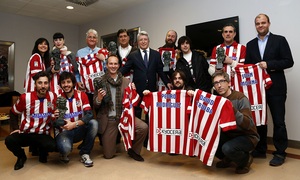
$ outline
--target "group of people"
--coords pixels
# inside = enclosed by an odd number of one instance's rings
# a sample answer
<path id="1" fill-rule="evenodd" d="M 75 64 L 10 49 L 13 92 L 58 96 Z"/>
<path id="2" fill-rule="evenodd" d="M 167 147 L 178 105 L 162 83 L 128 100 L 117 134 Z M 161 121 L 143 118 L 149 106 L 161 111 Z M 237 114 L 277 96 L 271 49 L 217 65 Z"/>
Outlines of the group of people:
<path id="1" fill-rule="evenodd" d="M 97 47 L 98 39 L 98 33 L 92 28 L 86 34 L 87 47 L 80 49 L 76 56 L 68 50 L 64 43 L 64 36 L 60 33 L 55 33 L 53 37 L 54 47 L 50 54 L 49 43 L 44 37 L 37 40 L 28 63 L 25 85 L 25 91 L 11 110 L 11 134 L 6 138 L 5 143 L 8 149 L 18 158 L 14 170 L 22 169 L 27 158 L 22 147 L 31 146 L 38 149 L 40 162 L 47 162 L 47 153 L 57 150 L 61 155 L 60 160 L 66 163 L 70 161 L 68 156 L 72 149 L 73 143 L 83 140 L 80 149 L 81 160 L 87 168 L 94 165 L 89 155 L 93 147 L 95 138 L 98 134 L 103 150 L 104 158 L 110 159 L 115 156 L 118 139 L 118 127 L 123 109 L 122 100 L 125 88 L 129 86 L 143 99 L 145 89 L 151 92 L 158 91 L 157 83 L 160 78 L 166 88 L 177 90 L 192 90 L 199 89 L 211 93 L 215 93 L 228 99 L 232 102 L 236 119 L 237 129 L 225 132 L 221 132 L 219 145 L 215 156 L 222 160 L 216 163 L 217 168 L 226 168 L 231 166 L 233 161 L 236 165 L 236 173 L 241 174 L 249 172 L 253 157 L 266 158 L 267 144 L 267 125 L 256 126 L 253 121 L 251 113 L 251 106 L 247 97 L 242 93 L 231 89 L 231 76 L 235 67 L 241 64 L 254 64 L 258 63 L 261 68 L 267 70 L 273 82 L 272 87 L 266 91 L 266 98 L 272 115 L 274 126 L 273 141 L 276 149 L 270 162 L 270 166 L 278 166 L 284 163 L 288 139 L 285 124 L 285 103 L 287 91 L 284 69 L 292 67 L 294 62 L 288 43 L 283 36 L 275 35 L 269 32 L 270 20 L 266 14 L 259 14 L 254 21 L 258 35 L 245 46 L 237 43 L 234 39 L 236 32 L 235 27 L 231 24 L 225 25 L 222 30 L 224 42 L 213 49 L 211 59 L 208 64 L 205 53 L 191 49 L 192 42 L 189 37 L 183 36 L 178 39 L 178 46 L 176 46 L 177 34 L 173 29 L 167 32 L 164 45 L 157 50 L 149 47 L 150 41 L 149 34 L 145 31 L 139 32 L 137 36 L 138 49 L 129 45 L 129 36 L 126 29 L 120 29 L 117 34 L 119 44 L 116 54 L 112 54 L 105 49 Z M 139 104 L 134 107 L 135 117 L 135 139 L 132 146 L 128 151 L 128 155 L 138 161 L 145 161 L 140 153 L 143 145 L 146 146 L 148 129 L 148 117 L 142 120 L 142 110 Z M 161 57 L 163 51 L 176 52 L 176 62 L 164 61 Z M 65 100 L 65 114 L 61 117 L 57 101 L 61 97 Z M 218 47 L 224 48 L 223 68 L 219 70 Z M 22 114 L 20 126 L 18 126 L 17 114 Z M 53 125 L 55 139 L 51 135 L 50 130 Z M 58 122 L 59 117 L 63 119 L 63 125 Z M 175 63 L 173 65 L 163 63 Z"/>

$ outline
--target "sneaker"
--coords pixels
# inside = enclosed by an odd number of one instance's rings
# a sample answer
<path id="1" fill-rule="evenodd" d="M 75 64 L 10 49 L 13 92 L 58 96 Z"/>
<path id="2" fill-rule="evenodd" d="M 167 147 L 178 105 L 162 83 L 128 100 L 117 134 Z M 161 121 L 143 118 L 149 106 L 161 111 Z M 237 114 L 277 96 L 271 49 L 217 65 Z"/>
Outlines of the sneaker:
<path id="1" fill-rule="evenodd" d="M 254 150 L 251 154 L 253 158 L 258 158 L 265 159 L 266 157 L 266 153 L 262 153 L 256 150 Z"/>
<path id="2" fill-rule="evenodd" d="M 143 162 L 144 161 L 143 157 L 135 152 L 134 150 L 130 149 L 128 151 L 128 155 L 132 158 L 137 161 L 139 161 Z"/>
<path id="3" fill-rule="evenodd" d="M 84 154 L 82 155 L 81 156 L 81 162 L 85 164 L 83 165 L 86 167 L 92 167 L 93 166 L 93 162 L 90 158 L 88 154 Z"/>
<path id="4" fill-rule="evenodd" d="M 249 155 L 249 157 L 247 165 L 243 167 L 237 167 L 235 171 L 236 174 L 245 174 L 249 172 L 250 170 L 250 165 L 252 164 L 253 160 L 253 159 L 252 155 Z"/>
<path id="5" fill-rule="evenodd" d="M 220 161 L 216 163 L 216 167 L 219 168 L 227 168 L 231 166 L 231 160 L 225 157 L 226 158 L 224 158 Z"/>
<path id="6" fill-rule="evenodd" d="M 67 155 L 61 155 L 60 157 L 60 161 L 64 163 L 69 163 L 70 160 L 69 159 Z"/>
<path id="7" fill-rule="evenodd" d="M 273 159 L 269 162 L 269 165 L 272 166 L 279 166 L 283 164 L 285 160 L 285 157 L 278 155 L 274 155 Z"/>

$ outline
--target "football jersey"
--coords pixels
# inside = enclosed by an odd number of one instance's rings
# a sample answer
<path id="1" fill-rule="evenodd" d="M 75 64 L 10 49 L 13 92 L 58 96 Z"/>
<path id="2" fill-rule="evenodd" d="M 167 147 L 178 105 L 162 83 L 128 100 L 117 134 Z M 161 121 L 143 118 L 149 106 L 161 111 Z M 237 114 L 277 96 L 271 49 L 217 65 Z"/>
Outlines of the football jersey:
<path id="1" fill-rule="evenodd" d="M 22 94 L 21 95 L 17 101 L 13 106 L 11 110 L 15 114 L 21 114 L 21 120 L 19 130 L 20 128 L 21 133 L 28 133 L 45 134 L 49 134 L 50 126 L 51 128 L 51 123 L 52 115 L 55 109 L 56 99 L 57 98 L 56 94 L 55 94 L 51 92 L 47 92 L 46 97 L 42 99 L 39 99 L 36 91 L 32 91 L 34 92 L 30 92 Z"/>
<path id="2" fill-rule="evenodd" d="M 236 124 L 234 112 L 233 107 L 231 101 L 223 97 L 210 94 L 204 91 L 197 89 L 194 94 L 193 102 L 191 108 L 191 115 L 188 129 L 188 133 L 187 148 L 189 151 L 185 154 L 191 156 L 197 156 L 205 165 L 211 166 L 214 158 L 215 153 L 217 149 L 219 141 L 221 129 L 225 131 L 236 129 Z"/>
<path id="3" fill-rule="evenodd" d="M 86 92 L 89 93 L 93 93 L 94 91 L 93 79 L 97 77 L 100 77 L 105 74 L 105 62 L 98 59 L 97 56 L 99 54 L 103 54 L 107 59 L 108 55 L 108 51 L 105 49 L 100 49 L 97 53 L 86 55 L 85 57 L 77 58 L 76 59 L 79 64 L 79 72 L 81 77 L 81 81 L 86 89 Z"/>
<path id="4" fill-rule="evenodd" d="M 160 152 L 182 154 L 186 151 L 186 147 L 187 135 L 189 116 L 188 111 L 188 107 L 191 103 L 191 97 L 187 95 L 187 90 L 166 90 L 168 91 L 152 92 L 144 96 L 141 104 L 141 108 L 144 109 L 145 113 L 149 113 L 149 137 L 147 149 L 154 152 Z"/>
<path id="5" fill-rule="evenodd" d="M 138 106 L 137 105 L 139 102 L 140 98 L 138 94 L 135 90 L 131 88 L 131 82 L 128 87 L 124 89 L 124 94 L 122 102 L 124 109 L 121 115 L 120 122 L 118 126 L 120 133 L 123 139 L 123 141 L 125 148 L 126 151 L 130 148 L 132 147 L 132 140 L 134 140 L 135 127 L 135 123 L 134 106 Z"/>
<path id="6" fill-rule="evenodd" d="M 225 51 L 226 56 L 228 56 L 233 60 L 238 62 L 244 64 L 245 59 L 246 55 L 246 48 L 244 45 L 238 44 L 235 40 L 231 46 L 226 46 L 225 44 L 221 44 L 213 48 L 213 50 L 211 56 L 210 64 L 215 65 L 217 64 L 217 56 L 216 49 L 219 47 L 223 47 Z M 231 73 L 231 68 L 229 64 L 223 64 L 224 66 L 224 71 L 231 77 L 230 71 Z"/>
<path id="7" fill-rule="evenodd" d="M 34 82 L 33 77 L 34 75 L 41 71 L 46 71 L 45 66 L 40 55 L 38 53 L 34 53 L 30 58 L 28 62 L 25 78 L 24 83 L 24 88 L 25 92 L 31 92 L 35 90 Z"/>
<path id="8" fill-rule="evenodd" d="M 235 70 L 234 77 L 232 80 L 233 84 L 233 89 L 240 92 L 244 93 L 246 97 L 248 97 L 249 100 L 251 105 L 252 116 L 256 126 L 265 125 L 267 124 L 267 115 L 266 94 L 265 89 L 268 89 L 272 84 L 271 78 L 265 69 L 261 69 L 258 64 L 247 64 L 245 65 L 239 65 L 233 70 Z"/>
<path id="9" fill-rule="evenodd" d="M 65 94 L 63 93 L 58 96 L 60 96 L 64 97 L 67 99 L 66 103 L 66 107 L 67 109 L 65 113 L 64 120 L 68 120 L 72 122 L 74 122 L 82 119 L 83 115 L 84 115 L 84 111 L 92 110 L 90 105 L 89 102 L 88 97 L 86 94 L 86 93 L 80 91 L 74 90 L 74 94 L 72 98 L 66 98 Z M 63 129 L 57 128 L 55 130 L 55 134 L 57 135 Z"/>

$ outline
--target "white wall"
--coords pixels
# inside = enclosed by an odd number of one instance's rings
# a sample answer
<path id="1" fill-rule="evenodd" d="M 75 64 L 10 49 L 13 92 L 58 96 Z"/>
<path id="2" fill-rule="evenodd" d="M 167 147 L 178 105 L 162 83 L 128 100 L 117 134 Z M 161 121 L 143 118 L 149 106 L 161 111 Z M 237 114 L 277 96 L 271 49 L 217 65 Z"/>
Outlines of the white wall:
<path id="1" fill-rule="evenodd" d="M 21 93 L 24 92 L 23 85 L 28 61 L 31 55 L 32 50 L 35 42 L 38 38 L 42 37 L 46 38 L 49 42 L 52 50 L 53 42 L 52 36 L 56 32 L 60 32 L 64 34 L 67 47 L 72 51 L 77 51 L 78 47 L 78 43 L 79 27 L 73 25 L 55 22 L 53 21 L 47 21 L 35 18 L 21 16 L 4 13 L 0 13 L 0 40 L 5 41 L 11 41 L 15 42 L 15 79 L 14 84 L 15 90 Z"/>
<path id="2" fill-rule="evenodd" d="M 185 35 L 185 26 L 192 24 L 230 17 L 235 16 L 239 16 L 240 24 L 240 43 L 245 44 L 250 40 L 256 36 L 256 31 L 254 25 L 254 19 L 257 14 L 261 13 L 265 13 L 269 15 L 271 22 L 270 32 L 277 34 L 284 35 L 287 39 L 290 45 L 293 55 L 295 63 L 293 68 L 286 70 L 286 75 L 288 83 L 288 98 L 286 104 L 286 122 L 288 131 L 289 139 L 300 141 L 300 123 L 298 119 L 298 105 L 300 98 L 297 92 L 299 87 L 299 79 L 300 73 L 295 69 L 299 69 L 300 64 L 296 62 L 300 57 L 299 45 L 300 27 L 299 21 L 300 13 L 299 9 L 300 5 L 300 1 L 294 0 L 244 0 L 240 1 L 236 0 L 217 0 L 213 1 L 209 0 L 153 0 L 148 3 L 136 6 L 100 20 L 80 27 L 80 35 L 79 40 L 80 46 L 85 46 L 84 35 L 88 28 L 94 28 L 99 32 L 100 36 L 112 33 L 121 28 L 131 28 L 140 26 L 142 30 L 146 30 L 150 35 L 150 47 L 155 49 L 164 44 L 165 33 L 170 29 L 175 29 L 179 36 Z M 268 135 L 272 137 L 272 126 L 270 126 Z M 270 119 L 268 124 L 272 124 Z"/>

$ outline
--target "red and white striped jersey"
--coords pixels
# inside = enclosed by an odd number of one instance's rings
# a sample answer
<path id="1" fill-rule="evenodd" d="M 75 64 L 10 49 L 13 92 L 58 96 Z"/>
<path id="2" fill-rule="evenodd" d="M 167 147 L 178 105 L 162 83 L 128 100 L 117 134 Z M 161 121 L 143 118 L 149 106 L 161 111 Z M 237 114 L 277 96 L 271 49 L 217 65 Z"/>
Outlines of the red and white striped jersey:
<path id="1" fill-rule="evenodd" d="M 244 93 L 247 98 L 248 96 L 249 102 L 250 100 L 252 114 L 254 122 L 255 122 L 256 126 L 265 125 L 267 124 L 267 109 L 265 89 L 268 89 L 272 84 L 271 78 L 265 69 L 261 69 L 258 64 L 247 64 L 245 65 L 240 65 L 235 68 L 235 74 L 232 80 L 233 84 L 233 89 L 240 92 Z"/>
<path id="2" fill-rule="evenodd" d="M 67 110 L 65 113 L 64 120 L 68 120 L 72 122 L 79 121 L 77 120 L 82 120 L 83 114 L 84 116 L 84 111 L 92 110 L 91 109 L 91 107 L 89 103 L 88 97 L 85 92 L 74 90 L 74 95 L 72 98 L 68 99 L 64 93 L 60 94 L 59 96 L 65 97 L 67 100 L 66 104 Z M 55 130 L 56 130 L 55 134 L 57 135 L 61 130 L 56 128 Z"/>
<path id="3" fill-rule="evenodd" d="M 70 60 L 65 56 L 61 54 L 60 57 L 61 57 L 60 64 L 60 72 L 58 73 L 52 74 L 52 78 L 50 82 L 50 91 L 51 91 L 57 94 L 57 95 L 62 93 L 62 90 L 58 83 L 60 74 L 65 71 L 73 73 L 74 68 Z"/>
<path id="4" fill-rule="evenodd" d="M 147 149 L 154 152 L 160 152 L 181 154 L 185 154 L 186 150 L 187 133 L 189 120 L 188 107 L 191 103 L 191 97 L 187 95 L 187 90 L 166 90 L 168 91 L 153 92 L 143 97 L 143 101 L 141 104 L 141 108 L 143 108 L 146 113 L 149 113 L 149 137 Z"/>
<path id="5" fill-rule="evenodd" d="M 28 62 L 25 78 L 24 83 L 24 88 L 25 92 L 31 92 L 35 90 L 34 82 L 33 77 L 34 75 L 41 71 L 46 71 L 45 66 L 40 55 L 38 53 L 34 53 L 30 58 Z"/>
<path id="6" fill-rule="evenodd" d="M 187 149 L 190 151 L 185 154 L 191 156 L 197 156 L 205 165 L 211 166 L 218 146 L 221 128 L 222 128 L 222 131 L 226 131 L 236 129 L 236 124 L 234 112 L 233 107 L 231 101 L 223 97 L 210 94 L 204 91 L 197 89 L 194 94 L 194 97 L 192 105 L 191 114 L 188 130 Z"/>
<path id="7" fill-rule="evenodd" d="M 93 79 L 97 77 L 100 77 L 105 74 L 105 63 L 104 61 L 100 61 L 97 57 L 98 54 L 103 54 L 107 59 L 108 55 L 108 51 L 107 50 L 103 48 L 98 51 L 98 53 L 90 54 L 84 57 L 78 58 L 76 58 L 76 60 L 79 64 L 79 72 L 81 77 L 81 81 L 84 85 L 87 93 L 93 93 L 94 91 Z"/>
<path id="8" fill-rule="evenodd" d="M 119 131 L 123 139 L 124 146 L 126 151 L 132 147 L 132 141 L 134 140 L 135 124 L 135 119 L 134 115 L 133 106 L 131 109 L 125 108 L 122 113 L 120 120 L 120 122 L 118 126 Z"/>
<path id="9" fill-rule="evenodd" d="M 134 140 L 135 128 L 135 123 L 134 106 L 138 106 L 137 105 L 139 102 L 140 98 L 138 94 L 135 90 L 131 88 L 132 84 L 131 82 L 126 89 L 125 87 L 122 103 L 124 108 L 124 109 L 121 116 L 119 125 L 118 126 L 120 132 L 123 138 L 123 141 L 126 151 L 130 148 L 132 147 L 132 140 Z"/>
<path id="10" fill-rule="evenodd" d="M 12 112 L 15 114 L 21 114 L 21 120 L 19 130 L 20 128 L 21 133 L 28 133 L 45 134 L 49 134 L 49 131 L 51 127 L 51 123 L 52 115 L 55 109 L 56 105 L 56 98 L 57 98 L 56 94 L 55 94 L 51 92 L 47 92 L 46 97 L 43 99 L 39 99 L 36 91 L 32 91 L 34 92 L 23 93 L 19 98 L 12 108 Z"/>
<path id="11" fill-rule="evenodd" d="M 215 65 L 217 64 L 217 56 L 216 49 L 219 47 L 223 47 L 225 51 L 226 56 L 228 56 L 233 60 L 238 62 L 239 63 L 244 64 L 245 59 L 246 55 L 246 48 L 244 45 L 238 44 L 235 40 L 231 46 L 226 46 L 224 43 L 217 46 L 213 48 L 213 50 L 211 56 L 210 64 Z M 229 77 L 231 76 L 230 71 L 231 73 L 231 68 L 229 64 L 224 64 L 224 71 L 228 73 Z"/>

